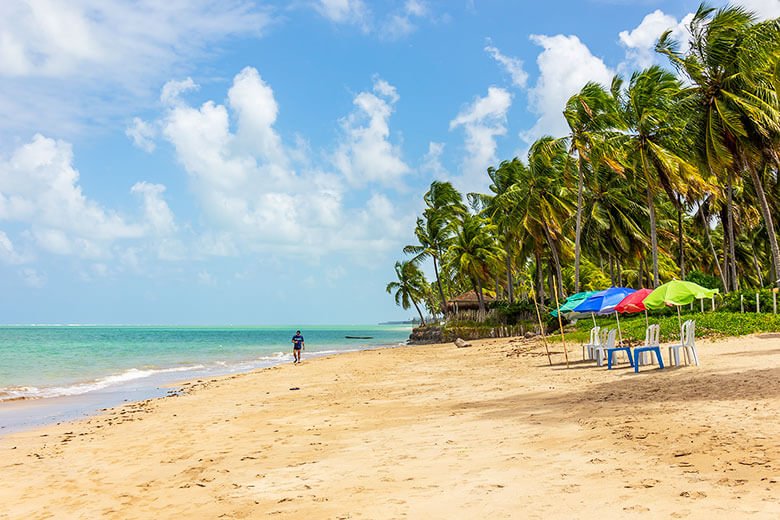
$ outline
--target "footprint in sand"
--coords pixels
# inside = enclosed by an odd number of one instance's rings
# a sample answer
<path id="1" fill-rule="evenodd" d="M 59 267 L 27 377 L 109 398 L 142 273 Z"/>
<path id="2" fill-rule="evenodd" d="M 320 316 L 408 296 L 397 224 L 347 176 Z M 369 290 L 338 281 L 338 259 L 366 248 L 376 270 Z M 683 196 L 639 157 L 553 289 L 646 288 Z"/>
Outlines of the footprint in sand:
<path id="1" fill-rule="evenodd" d="M 624 511 L 639 512 L 648 512 L 651 510 L 650 509 L 644 506 L 640 505 L 634 505 L 632 506 L 623 508 Z"/>

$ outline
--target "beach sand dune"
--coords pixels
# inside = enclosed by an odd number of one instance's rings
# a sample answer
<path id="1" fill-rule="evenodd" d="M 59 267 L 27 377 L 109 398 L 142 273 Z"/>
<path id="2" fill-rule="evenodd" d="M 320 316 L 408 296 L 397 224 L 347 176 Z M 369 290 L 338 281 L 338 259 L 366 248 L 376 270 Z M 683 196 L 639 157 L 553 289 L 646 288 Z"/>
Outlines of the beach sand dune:
<path id="1" fill-rule="evenodd" d="M 702 366 L 660 370 L 648 367 L 636 375 L 625 367 L 610 371 L 580 362 L 564 367 L 561 346 L 556 344 L 551 368 L 540 343 L 515 340 L 484 340 L 464 349 L 443 345 L 358 352 L 245 374 L 186 384 L 178 395 L 129 405 L 88 420 L 0 437 L 0 518 L 419 518 L 780 518 L 780 338 L 756 336 L 698 345 Z"/>

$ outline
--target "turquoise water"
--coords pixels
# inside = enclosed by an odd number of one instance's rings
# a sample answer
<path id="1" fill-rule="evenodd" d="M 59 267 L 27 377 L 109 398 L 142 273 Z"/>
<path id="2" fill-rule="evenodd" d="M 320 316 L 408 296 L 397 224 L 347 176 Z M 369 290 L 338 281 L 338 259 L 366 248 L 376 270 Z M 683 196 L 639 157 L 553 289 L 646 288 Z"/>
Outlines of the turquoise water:
<path id="1" fill-rule="evenodd" d="M 0 401 L 49 398 L 112 391 L 131 384 L 155 383 L 251 370 L 292 360 L 290 340 L 296 329 L 289 327 L 152 327 L 118 326 L 2 326 L 0 330 Z M 390 325 L 386 326 L 300 327 L 306 342 L 304 359 L 332 353 L 405 343 L 410 331 L 410 326 Z M 370 336 L 374 339 L 351 340 L 344 336 Z"/>

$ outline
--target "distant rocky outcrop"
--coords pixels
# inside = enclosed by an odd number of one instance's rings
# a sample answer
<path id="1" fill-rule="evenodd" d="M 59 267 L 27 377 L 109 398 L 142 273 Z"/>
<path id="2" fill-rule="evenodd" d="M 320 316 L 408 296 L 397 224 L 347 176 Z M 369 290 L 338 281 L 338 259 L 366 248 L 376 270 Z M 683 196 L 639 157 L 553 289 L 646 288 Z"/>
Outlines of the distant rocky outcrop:
<path id="1" fill-rule="evenodd" d="M 409 344 L 424 344 L 439 343 L 443 342 L 441 327 L 433 326 L 421 326 L 413 329 L 409 339 Z"/>

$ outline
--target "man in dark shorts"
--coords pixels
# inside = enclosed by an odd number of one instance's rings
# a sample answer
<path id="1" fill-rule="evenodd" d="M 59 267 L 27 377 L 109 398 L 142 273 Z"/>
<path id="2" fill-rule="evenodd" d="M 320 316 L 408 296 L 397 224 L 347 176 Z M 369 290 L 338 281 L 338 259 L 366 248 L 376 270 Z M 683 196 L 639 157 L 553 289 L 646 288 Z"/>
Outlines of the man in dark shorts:
<path id="1" fill-rule="evenodd" d="M 292 338 L 293 347 L 294 363 L 301 363 L 301 351 L 305 348 L 304 343 L 304 339 L 299 329 Z"/>

